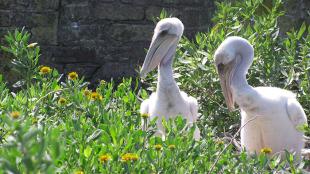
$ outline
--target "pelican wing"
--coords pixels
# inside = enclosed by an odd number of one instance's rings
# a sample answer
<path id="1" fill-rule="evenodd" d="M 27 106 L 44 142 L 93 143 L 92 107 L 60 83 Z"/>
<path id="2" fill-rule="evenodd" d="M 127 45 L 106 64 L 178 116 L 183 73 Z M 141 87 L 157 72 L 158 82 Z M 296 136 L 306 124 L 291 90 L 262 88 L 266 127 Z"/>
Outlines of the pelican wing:
<path id="1" fill-rule="evenodd" d="M 198 118 L 198 103 L 196 99 L 190 96 L 188 97 L 188 101 L 190 109 L 191 115 L 189 119 L 189 123 L 191 124 L 196 122 Z M 199 128 L 198 128 L 196 124 L 195 126 L 194 137 L 195 140 L 199 140 L 200 138 L 201 137 Z"/>
<path id="2" fill-rule="evenodd" d="M 190 96 L 187 98 L 190 100 L 188 100 L 190 108 L 191 115 L 190 122 L 196 122 L 196 121 L 198 118 L 198 103 L 196 99 Z"/>
<path id="3" fill-rule="evenodd" d="M 286 107 L 288 115 L 292 123 L 297 130 L 299 126 L 304 126 L 302 125 L 307 124 L 307 120 L 306 115 L 302 107 L 298 101 L 294 98 L 289 98 L 287 102 L 287 106 Z"/>

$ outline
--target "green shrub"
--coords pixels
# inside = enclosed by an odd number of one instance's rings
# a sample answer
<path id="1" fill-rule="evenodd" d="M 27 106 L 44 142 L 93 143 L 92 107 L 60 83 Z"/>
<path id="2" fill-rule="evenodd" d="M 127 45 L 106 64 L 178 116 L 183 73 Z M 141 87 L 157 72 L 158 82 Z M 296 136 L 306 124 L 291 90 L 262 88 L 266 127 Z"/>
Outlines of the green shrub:
<path id="1" fill-rule="evenodd" d="M 164 122 L 167 134 L 166 140 L 153 136 L 156 120 L 152 120 L 148 125 L 148 130 L 143 132 L 139 109 L 142 99 L 146 99 L 148 95 L 144 89 L 137 89 L 138 84 L 130 79 L 125 79 L 118 85 L 102 81 L 94 92 L 87 89 L 88 84 L 74 73 L 65 76 L 65 82 L 58 81 L 63 76 L 54 69 L 44 66 L 38 66 L 37 60 L 40 54 L 38 48 L 29 46 L 28 42 L 29 36 L 26 32 L 17 30 L 12 34 L 7 35 L 8 46 L 3 49 L 12 53 L 14 57 L 13 62 L 16 69 L 21 72 L 28 66 L 33 70 L 26 73 L 22 73 L 25 84 L 19 92 L 10 92 L 1 75 L 0 78 L 0 173 L 152 173 L 274 173 L 284 171 L 295 173 L 301 173 L 302 168 L 310 164 L 305 158 L 299 166 L 293 165 L 293 154 L 286 153 L 286 160 L 281 161 L 277 156 L 271 157 L 264 153 L 257 155 L 249 156 L 244 152 L 237 152 L 228 139 L 218 137 L 220 132 L 236 122 L 240 119 L 237 112 L 229 114 L 225 106 L 213 63 L 213 53 L 222 40 L 229 35 L 239 35 L 249 39 L 254 46 L 256 53 L 255 60 L 249 74 L 250 85 L 271 85 L 293 90 L 298 93 L 299 100 L 309 116 L 309 48 L 309 35 L 302 36 L 304 32 L 308 32 L 306 24 L 296 31 L 292 30 L 284 37 L 280 37 L 276 34 L 278 30 L 275 19 L 283 13 L 279 11 L 281 5 L 280 1 L 276 0 L 270 9 L 261 2 L 252 0 L 245 3 L 237 2 L 233 4 L 223 2 L 217 4 L 218 10 L 214 19 L 216 25 L 207 33 L 199 33 L 194 41 L 183 38 L 179 46 L 175 68 L 177 79 L 182 89 L 199 99 L 201 116 L 200 126 L 204 137 L 199 141 L 193 141 L 193 129 L 185 128 L 185 121 L 180 116 L 174 120 L 168 120 Z M 154 74 L 145 82 L 154 82 Z M 136 88 L 132 89 L 132 82 Z"/>

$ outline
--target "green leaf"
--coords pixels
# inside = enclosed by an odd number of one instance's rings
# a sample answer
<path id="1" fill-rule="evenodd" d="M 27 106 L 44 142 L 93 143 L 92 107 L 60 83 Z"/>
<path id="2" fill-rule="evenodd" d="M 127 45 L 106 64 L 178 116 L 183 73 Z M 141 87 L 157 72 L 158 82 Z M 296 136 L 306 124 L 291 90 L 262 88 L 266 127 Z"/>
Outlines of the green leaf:
<path id="1" fill-rule="evenodd" d="M 6 52 L 13 53 L 13 52 L 10 48 L 3 46 L 1 46 L 1 49 Z"/>
<path id="2" fill-rule="evenodd" d="M 299 40 L 302 36 L 306 29 L 306 25 L 304 21 L 297 35 L 297 39 Z"/>
<path id="3" fill-rule="evenodd" d="M 93 134 L 88 137 L 86 141 L 88 143 L 91 141 L 93 141 L 100 137 L 100 136 L 102 132 L 102 130 L 101 129 L 97 129 L 97 130 L 93 132 Z"/>
<path id="4" fill-rule="evenodd" d="M 36 129 L 30 129 L 23 137 L 23 141 L 25 142 L 30 140 L 31 139 L 36 135 L 38 134 L 36 133 L 40 132 Z"/>
<path id="5" fill-rule="evenodd" d="M 128 103 L 129 101 L 129 100 L 128 96 L 123 96 L 123 99 L 124 103 Z"/>
<path id="6" fill-rule="evenodd" d="M 306 132 L 308 128 L 308 124 L 306 123 L 298 125 L 297 124 L 296 129 L 299 131 L 305 133 Z"/>
<path id="7" fill-rule="evenodd" d="M 89 146 L 87 146 L 85 150 L 84 148 L 84 156 L 87 158 L 89 158 L 90 154 L 91 156 L 92 148 Z"/>
<path id="8" fill-rule="evenodd" d="M 112 126 L 109 128 L 110 134 L 114 144 L 116 145 L 117 144 L 116 137 L 117 135 L 115 126 Z"/>

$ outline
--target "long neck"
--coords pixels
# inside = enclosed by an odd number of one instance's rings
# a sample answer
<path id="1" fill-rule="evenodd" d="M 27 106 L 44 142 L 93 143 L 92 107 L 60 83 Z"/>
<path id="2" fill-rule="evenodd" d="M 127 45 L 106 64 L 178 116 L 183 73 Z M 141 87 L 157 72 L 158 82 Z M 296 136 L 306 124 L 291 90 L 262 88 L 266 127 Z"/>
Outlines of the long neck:
<path id="1" fill-rule="evenodd" d="M 252 64 L 253 58 L 253 47 L 249 48 L 249 45 L 245 44 L 242 44 L 238 45 L 238 52 L 236 52 L 236 63 L 231 81 L 231 86 L 234 91 L 242 90 L 242 89 L 250 87 L 246 79 L 246 75 L 251 64 Z"/>
<path id="2" fill-rule="evenodd" d="M 158 76 L 157 91 L 159 92 L 163 90 L 172 89 L 179 89 L 176 82 L 173 77 L 173 70 L 172 68 L 173 58 L 170 58 L 167 62 L 163 63 L 161 63 L 158 67 L 158 72 L 159 72 Z"/>

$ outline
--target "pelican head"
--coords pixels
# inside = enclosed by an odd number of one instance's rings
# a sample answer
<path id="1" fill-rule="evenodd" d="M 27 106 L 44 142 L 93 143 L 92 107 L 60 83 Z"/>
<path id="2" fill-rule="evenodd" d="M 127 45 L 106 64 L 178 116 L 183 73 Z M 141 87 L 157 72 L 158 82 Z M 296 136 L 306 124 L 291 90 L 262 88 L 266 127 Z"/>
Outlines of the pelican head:
<path id="1" fill-rule="evenodd" d="M 166 63 L 173 58 L 178 43 L 183 33 L 184 27 L 181 21 L 177 18 L 165 18 L 158 22 L 154 30 L 153 38 L 146 56 L 140 73 L 141 77 L 145 77 L 144 76 L 155 68 L 162 63 Z"/>
<path id="2" fill-rule="evenodd" d="M 235 100 L 234 102 L 233 94 L 231 88 L 231 83 L 236 72 L 238 68 L 243 68 L 244 72 L 241 73 L 246 73 L 249 66 L 253 58 L 253 48 L 247 40 L 236 36 L 232 36 L 224 40 L 218 48 L 215 53 L 215 63 L 219 74 L 221 87 L 222 89 L 227 106 L 230 111 L 234 110 L 234 106 Z M 243 64 L 242 61 L 246 61 Z"/>

